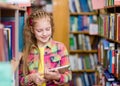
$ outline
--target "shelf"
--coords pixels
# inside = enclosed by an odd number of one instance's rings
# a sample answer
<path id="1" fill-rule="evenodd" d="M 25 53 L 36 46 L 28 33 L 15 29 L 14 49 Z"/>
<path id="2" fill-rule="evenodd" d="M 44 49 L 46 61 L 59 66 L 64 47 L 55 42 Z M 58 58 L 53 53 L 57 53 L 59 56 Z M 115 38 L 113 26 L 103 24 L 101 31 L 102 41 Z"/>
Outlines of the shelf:
<path id="1" fill-rule="evenodd" d="M 73 16 L 77 15 L 75 16 L 82 15 L 97 15 L 99 13 L 95 11 L 96 12 L 84 12 L 76 13 L 78 12 L 72 13 L 70 13 L 71 17 L 73 14 Z"/>
<path id="2" fill-rule="evenodd" d="M 112 6 L 106 6 L 103 8 L 107 9 L 112 8 L 120 7 L 120 5 L 114 5 Z"/>
<path id="3" fill-rule="evenodd" d="M 102 8 L 108 12 L 106 13 L 113 13 L 120 12 L 119 8 L 120 10 L 120 5 L 115 5 L 111 6 L 104 6 L 104 8 Z M 99 10 L 101 10 L 100 8 Z"/>
<path id="4" fill-rule="evenodd" d="M 95 50 L 71 50 L 68 52 L 73 53 L 97 53 L 99 51 Z"/>
<path id="5" fill-rule="evenodd" d="M 79 34 L 83 34 L 91 36 L 98 36 L 98 34 L 90 34 L 89 31 L 71 31 L 70 34 L 77 34 L 75 35 Z"/>
<path id="6" fill-rule="evenodd" d="M 120 41 L 114 40 L 115 39 L 110 39 L 104 36 L 98 35 L 97 36 L 104 38 L 109 41 L 114 42 L 120 44 Z"/>
<path id="7" fill-rule="evenodd" d="M 16 5 L 8 4 L 9 3 L 4 3 L 0 2 L 0 8 L 6 9 L 17 10 L 25 11 L 26 9 L 25 8 L 21 8 Z"/>
<path id="8" fill-rule="evenodd" d="M 73 73 L 85 72 L 96 72 L 96 70 L 89 69 L 83 70 L 85 69 L 81 70 L 72 70 Z"/>
<path id="9" fill-rule="evenodd" d="M 109 41 L 114 42 L 120 44 L 120 41 L 115 40 L 107 38 L 107 37 L 97 34 L 91 34 L 87 31 L 73 31 L 75 32 L 70 32 L 70 34 L 77 34 L 75 35 L 79 34 L 83 34 L 93 36 L 97 36 L 103 38 L 104 38 Z"/>
<path id="10" fill-rule="evenodd" d="M 73 31 L 69 33 L 74 34 L 87 34 L 88 36 L 89 32 L 87 31 L 74 31 L 73 33 Z"/>

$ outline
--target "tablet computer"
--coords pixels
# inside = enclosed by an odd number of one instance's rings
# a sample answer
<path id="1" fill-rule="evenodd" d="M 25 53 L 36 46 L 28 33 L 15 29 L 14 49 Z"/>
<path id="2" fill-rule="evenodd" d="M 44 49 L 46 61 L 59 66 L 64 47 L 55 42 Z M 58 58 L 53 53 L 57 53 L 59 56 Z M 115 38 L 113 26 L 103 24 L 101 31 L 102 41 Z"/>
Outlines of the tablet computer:
<path id="1" fill-rule="evenodd" d="M 69 69 L 70 65 L 64 65 L 66 66 L 62 66 L 50 69 L 52 71 L 57 70 L 61 73 L 63 73 L 67 70 Z"/>

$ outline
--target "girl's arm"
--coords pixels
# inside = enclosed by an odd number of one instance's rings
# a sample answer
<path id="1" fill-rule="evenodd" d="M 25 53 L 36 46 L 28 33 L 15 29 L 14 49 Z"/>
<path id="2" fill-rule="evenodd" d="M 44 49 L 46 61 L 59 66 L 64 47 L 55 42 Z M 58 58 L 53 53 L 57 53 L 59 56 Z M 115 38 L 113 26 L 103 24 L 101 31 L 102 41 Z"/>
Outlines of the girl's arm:
<path id="1" fill-rule="evenodd" d="M 65 46 L 62 44 L 63 45 L 58 45 L 58 50 L 60 47 L 61 52 L 59 54 L 61 55 L 61 59 L 60 62 L 61 66 L 70 65 L 69 59 L 68 52 Z M 70 68 L 67 70 L 62 74 L 60 74 L 60 79 L 57 81 L 55 81 L 56 84 L 60 84 L 67 83 L 72 80 L 72 73 L 70 69 Z"/>
<path id="2" fill-rule="evenodd" d="M 19 84 L 23 86 L 31 86 L 35 85 L 36 86 L 36 84 L 41 84 L 46 81 L 45 80 L 45 79 L 40 76 L 44 75 L 37 72 L 35 71 L 37 70 L 34 70 L 31 72 L 28 71 L 25 75 L 23 72 L 23 62 L 21 59 L 19 66 Z"/>

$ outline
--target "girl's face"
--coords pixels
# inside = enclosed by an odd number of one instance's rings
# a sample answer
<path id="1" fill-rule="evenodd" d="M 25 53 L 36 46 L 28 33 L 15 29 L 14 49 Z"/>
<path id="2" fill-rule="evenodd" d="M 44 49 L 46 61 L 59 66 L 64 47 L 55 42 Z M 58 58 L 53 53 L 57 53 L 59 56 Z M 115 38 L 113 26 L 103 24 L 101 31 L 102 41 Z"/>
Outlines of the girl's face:
<path id="1" fill-rule="evenodd" d="M 34 33 L 37 40 L 38 45 L 39 44 L 42 44 L 43 45 L 47 43 L 51 37 L 52 33 L 52 28 L 51 27 L 50 20 L 47 18 L 41 18 L 43 19 L 38 19 L 34 22 L 36 22 L 34 29 Z"/>

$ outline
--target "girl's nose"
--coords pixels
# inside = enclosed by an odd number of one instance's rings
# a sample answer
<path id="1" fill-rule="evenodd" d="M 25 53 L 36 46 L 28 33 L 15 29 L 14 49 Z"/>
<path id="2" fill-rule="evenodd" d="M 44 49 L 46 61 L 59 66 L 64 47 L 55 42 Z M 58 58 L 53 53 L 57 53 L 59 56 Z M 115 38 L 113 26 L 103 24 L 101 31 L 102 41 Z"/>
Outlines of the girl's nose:
<path id="1" fill-rule="evenodd" d="M 44 35 L 48 34 L 47 33 L 44 29 L 43 34 Z"/>

